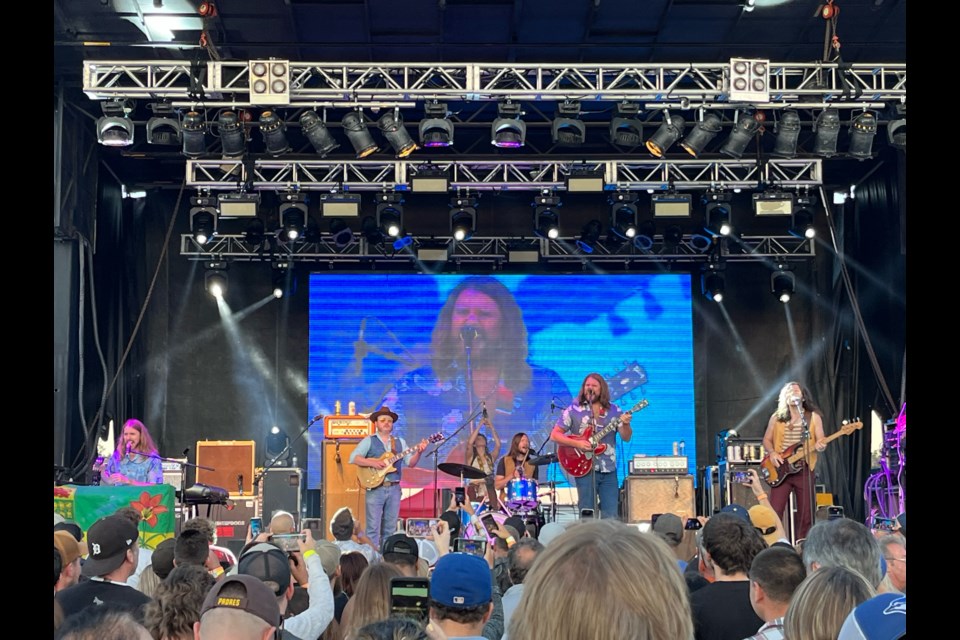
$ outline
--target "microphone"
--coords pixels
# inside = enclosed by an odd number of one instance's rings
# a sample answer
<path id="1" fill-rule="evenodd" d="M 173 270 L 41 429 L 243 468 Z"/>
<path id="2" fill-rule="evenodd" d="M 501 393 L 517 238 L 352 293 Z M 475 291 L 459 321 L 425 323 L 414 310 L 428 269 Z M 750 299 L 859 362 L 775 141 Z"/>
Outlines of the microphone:
<path id="1" fill-rule="evenodd" d="M 324 415 L 322 414 L 318 414 L 311 419 L 309 424 L 311 425 L 320 420 L 323 419 Z"/>
<path id="2" fill-rule="evenodd" d="M 126 454 L 129 455 L 132 449 L 132 443 L 129 441 L 127 441 L 126 444 Z"/>
<path id="3" fill-rule="evenodd" d="M 237 479 L 238 493 L 242 496 L 244 492 L 243 489 L 243 475 L 241 474 L 237 474 Z"/>
<path id="4" fill-rule="evenodd" d="M 460 338 L 466 347 L 470 347 L 474 339 L 478 337 L 479 334 L 477 329 L 471 325 L 464 325 L 460 331 Z"/>
<path id="5" fill-rule="evenodd" d="M 183 450 L 182 455 L 183 457 L 187 457 L 190 449 L 189 447 Z"/>

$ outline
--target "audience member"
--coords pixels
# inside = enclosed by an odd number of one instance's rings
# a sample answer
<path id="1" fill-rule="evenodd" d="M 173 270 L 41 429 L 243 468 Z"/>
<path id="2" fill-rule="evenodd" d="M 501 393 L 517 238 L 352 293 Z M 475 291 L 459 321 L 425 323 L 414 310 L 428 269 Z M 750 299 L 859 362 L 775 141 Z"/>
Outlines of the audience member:
<path id="1" fill-rule="evenodd" d="M 415 539 L 403 533 L 396 533 L 386 538 L 383 543 L 381 551 L 383 561 L 394 565 L 406 576 L 414 578 L 417 574 L 417 566 L 419 558 L 419 548 Z"/>
<path id="2" fill-rule="evenodd" d="M 677 559 L 678 568 L 682 571 L 686 570 L 687 563 L 685 559 L 680 557 L 679 552 L 680 545 L 683 541 L 684 532 L 683 523 L 678 515 L 671 513 L 661 513 L 653 524 L 652 528 L 653 532 L 661 538 L 671 549 Z"/>
<path id="3" fill-rule="evenodd" d="M 330 524 L 330 529 L 336 545 L 341 548 L 341 553 L 358 552 L 364 556 L 369 564 L 380 561 L 379 553 L 374 547 L 372 542 L 363 531 L 359 521 L 354 520 L 352 513 L 348 507 L 343 507 L 335 513 Z"/>
<path id="4" fill-rule="evenodd" d="M 432 576 L 430 586 L 430 620 L 438 626 L 448 638 L 464 638 L 479 639 L 485 625 L 492 615 L 493 609 L 493 592 L 490 567 L 481 557 L 465 553 L 452 553 L 444 556 L 438 561 Z"/>
<path id="5" fill-rule="evenodd" d="M 87 553 L 86 543 L 79 543 L 68 531 L 54 531 L 54 546 L 60 557 L 61 565 L 55 584 L 55 592 L 61 591 L 78 583 L 81 569 L 81 557 Z"/>
<path id="6" fill-rule="evenodd" d="M 878 595 L 860 604 L 851 611 L 840 630 L 837 640 L 899 640 L 906 637 L 906 599 L 904 595 L 887 593 Z"/>
<path id="7" fill-rule="evenodd" d="M 176 541 L 174 538 L 168 538 L 158 544 L 153 553 L 151 561 L 151 566 L 154 572 L 161 581 L 165 579 L 174 568 L 174 560 Z"/>
<path id="8" fill-rule="evenodd" d="M 806 578 L 796 590 L 784 618 L 784 636 L 789 640 L 835 640 L 847 616 L 855 607 L 876 595 L 874 589 L 864 577 L 856 571 L 842 566 L 821 566 Z"/>
<path id="9" fill-rule="evenodd" d="M 429 640 L 429 636 L 421 623 L 408 618 L 396 617 L 368 624 L 360 629 L 355 636 L 355 640 Z"/>
<path id="10" fill-rule="evenodd" d="M 390 589 L 390 579 L 404 575 L 395 564 L 386 561 L 369 566 L 363 574 L 357 584 L 354 595 L 349 601 L 344 610 L 341 621 L 341 628 L 344 640 L 354 640 L 359 629 L 371 623 L 387 619 L 390 615 L 391 608 Z"/>
<path id="11" fill-rule="evenodd" d="M 750 583 L 750 602 L 755 612 L 764 622 L 756 634 L 746 640 L 783 640 L 783 620 L 794 592 L 806 577 L 806 571 L 801 556 L 792 549 L 778 545 L 759 552 L 752 562 L 749 573 Z"/>
<path id="12" fill-rule="evenodd" d="M 232 575 L 216 583 L 207 595 L 200 612 L 200 620 L 194 624 L 194 632 L 196 640 L 271 640 L 280 624 L 281 618 L 277 601 L 268 587 L 257 578 L 247 575 Z"/>
<path id="13" fill-rule="evenodd" d="M 508 567 L 509 577 L 512 584 L 503 594 L 502 601 L 505 628 L 509 628 L 510 620 L 514 611 L 519 604 L 524 588 L 523 581 L 539 554 L 543 551 L 544 547 L 537 539 L 527 537 L 519 540 L 508 552 Z"/>
<path id="14" fill-rule="evenodd" d="M 842 518 L 817 523 L 810 530 L 802 548 L 803 559 L 809 573 L 824 567 L 840 566 L 855 570 L 867 579 L 873 589 L 881 582 L 880 548 L 876 540 L 866 526 L 851 519 Z"/>
<path id="15" fill-rule="evenodd" d="M 65 619 L 56 636 L 56 640 L 153 640 L 146 628 L 139 623 L 130 612 L 102 607 L 89 607 Z"/>
<path id="16" fill-rule="evenodd" d="M 886 572 L 878 587 L 878 593 L 892 593 L 906 594 L 906 539 L 898 534 L 891 534 L 878 539 L 878 545 L 886 564 Z"/>
<path id="17" fill-rule="evenodd" d="M 138 561 L 136 569 L 132 575 L 128 578 L 127 583 L 134 588 L 138 588 L 140 575 L 145 568 L 151 564 L 152 554 L 152 550 L 141 546 L 139 550 Z M 115 514 L 129 519 L 139 532 L 142 516 L 141 511 L 130 506 L 118 508 Z"/>
<path id="18" fill-rule="evenodd" d="M 166 579 L 161 582 L 154 593 L 154 600 L 146 606 L 144 625 L 156 640 L 193 640 L 194 624 L 200 620 L 200 612 L 207 594 L 217 580 L 201 566 L 188 564 L 173 569 Z M 156 575 L 149 567 L 145 572 Z"/>

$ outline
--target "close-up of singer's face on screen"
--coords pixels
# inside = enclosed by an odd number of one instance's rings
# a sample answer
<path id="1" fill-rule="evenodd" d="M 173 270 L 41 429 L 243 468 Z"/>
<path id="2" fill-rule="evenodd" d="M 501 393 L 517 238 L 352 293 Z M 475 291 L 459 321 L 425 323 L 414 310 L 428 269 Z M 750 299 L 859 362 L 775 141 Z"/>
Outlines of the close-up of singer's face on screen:
<path id="1" fill-rule="evenodd" d="M 597 275 L 512 275 L 492 276 L 369 274 L 311 274 L 308 414 L 333 414 L 338 401 L 344 414 L 351 401 L 363 415 L 385 405 L 399 415 L 392 435 L 404 438 L 409 446 L 433 434 L 443 434 L 438 462 L 464 462 L 470 419 L 478 420 L 483 409 L 505 443 L 520 431 L 529 435 L 532 451 L 552 451 L 549 435 L 563 408 L 575 398 L 585 375 L 596 370 L 606 378 L 613 401 L 624 410 L 646 398 L 650 405 L 634 418 L 634 438 L 618 446 L 618 473 L 625 475 L 627 462 L 636 453 L 669 454 L 675 441 L 694 443 L 693 339 L 689 274 Z M 318 487 L 321 481 L 323 421 L 312 426 L 309 436 L 308 488 Z M 421 463 L 418 469 L 404 469 L 405 485 L 427 486 L 433 464 Z M 687 450 L 691 470 L 696 464 L 691 445 Z"/>

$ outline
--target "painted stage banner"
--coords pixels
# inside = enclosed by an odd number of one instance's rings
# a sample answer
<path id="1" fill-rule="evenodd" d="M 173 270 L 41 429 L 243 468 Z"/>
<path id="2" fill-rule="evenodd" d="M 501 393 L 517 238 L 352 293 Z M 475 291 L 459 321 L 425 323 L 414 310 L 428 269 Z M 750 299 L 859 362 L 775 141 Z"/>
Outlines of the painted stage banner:
<path id="1" fill-rule="evenodd" d="M 54 487 L 54 511 L 67 519 L 75 522 L 85 531 L 100 518 L 112 514 L 122 507 L 132 507 L 141 513 L 140 534 L 140 544 L 143 549 L 153 549 L 165 539 L 173 537 L 175 528 L 174 513 L 175 488 L 170 485 L 160 484 L 148 486 L 82 486 L 66 485 Z"/>

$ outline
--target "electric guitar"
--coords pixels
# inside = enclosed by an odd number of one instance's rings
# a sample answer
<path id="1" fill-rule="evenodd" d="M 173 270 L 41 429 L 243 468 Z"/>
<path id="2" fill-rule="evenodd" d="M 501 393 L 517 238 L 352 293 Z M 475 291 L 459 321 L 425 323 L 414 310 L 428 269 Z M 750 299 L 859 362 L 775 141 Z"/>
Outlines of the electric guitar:
<path id="1" fill-rule="evenodd" d="M 385 476 L 396 471 L 394 464 L 401 459 L 417 450 L 419 444 L 408 448 L 401 452 L 395 454 L 391 451 L 387 451 L 378 458 L 386 463 L 385 468 L 379 469 L 372 467 L 357 467 L 357 478 L 362 487 L 368 489 L 374 489 L 380 486 L 385 481 Z M 444 438 L 443 434 L 438 432 L 426 438 L 430 444 L 441 442 Z"/>
<path id="2" fill-rule="evenodd" d="M 770 487 L 776 487 L 786 480 L 788 476 L 799 472 L 802 468 L 807 452 L 803 442 L 789 446 L 781 455 L 783 462 L 778 466 L 773 463 L 769 453 L 762 459 L 759 471 L 760 476 Z M 864 424 L 860 421 L 850 423 L 844 423 L 837 432 L 823 438 L 820 442 L 826 444 L 841 436 L 848 435 L 854 431 L 861 429 Z"/>
<path id="3" fill-rule="evenodd" d="M 589 473 L 592 469 L 594 456 L 603 454 L 608 446 L 600 441 L 619 427 L 623 416 L 639 411 L 648 406 L 648 402 L 645 398 L 605 426 L 594 433 L 594 426 L 588 426 L 580 435 L 567 435 L 571 439 L 583 442 L 590 442 L 594 451 L 586 451 L 567 445 L 558 445 L 557 452 L 560 465 L 571 475 L 575 477 L 581 477 Z"/>

